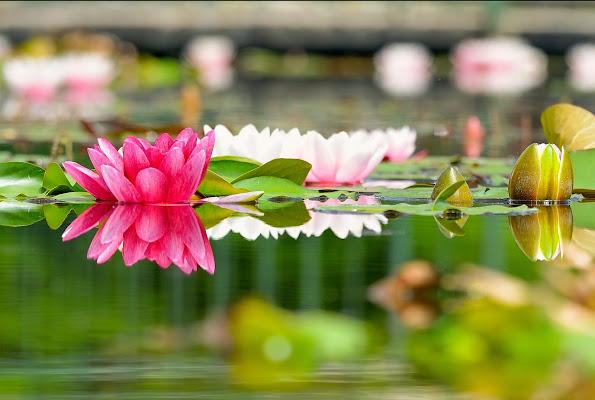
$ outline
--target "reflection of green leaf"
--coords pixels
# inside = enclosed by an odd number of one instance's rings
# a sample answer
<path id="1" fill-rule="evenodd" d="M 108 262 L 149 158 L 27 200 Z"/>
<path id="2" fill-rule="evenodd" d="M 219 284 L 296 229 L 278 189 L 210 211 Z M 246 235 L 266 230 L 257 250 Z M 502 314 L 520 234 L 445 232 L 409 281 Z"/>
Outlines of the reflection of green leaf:
<path id="1" fill-rule="evenodd" d="M 69 214 L 72 208 L 69 204 L 48 204 L 43 206 L 43 211 L 46 221 L 46 222 L 51 229 L 58 229 L 62 224 Z"/>
<path id="2" fill-rule="evenodd" d="M 93 203 L 96 199 L 90 194 L 86 192 L 67 192 L 69 193 L 64 193 L 54 196 L 53 195 L 53 199 L 59 200 L 64 202 L 77 203 Z"/>
<path id="3" fill-rule="evenodd" d="M 283 207 L 278 207 L 279 203 L 273 203 L 265 201 L 259 201 L 259 207 L 264 213 L 264 215 L 256 217 L 264 222 L 268 225 L 279 228 L 294 226 L 299 226 L 309 221 L 311 217 L 303 202 L 299 202 L 283 203 Z M 277 205 L 277 207 L 271 208 L 266 207 L 265 203 Z"/>
<path id="4" fill-rule="evenodd" d="M 0 195 L 11 197 L 23 194 L 26 196 L 37 196 L 43 193 L 43 178 L 45 170 L 38 166 L 24 162 L 4 162 L 0 164 Z"/>
<path id="5" fill-rule="evenodd" d="M 217 174 L 209 170 L 207 170 L 204 178 L 198 188 L 199 192 L 208 197 L 215 196 L 223 196 L 247 192 L 248 190 L 239 188 L 233 186 L 223 178 Z"/>
<path id="6" fill-rule="evenodd" d="M 547 108 L 541 115 L 541 122 L 547 141 L 555 144 L 559 147 L 564 146 L 567 151 L 585 150 L 595 148 L 595 116 L 590 112 L 578 106 L 570 104 L 557 104 Z"/>
<path id="7" fill-rule="evenodd" d="M 44 217 L 43 210 L 41 205 L 27 202 L 11 201 L 0 201 L 0 225 L 5 226 L 11 226 L 13 227 L 30 225 L 43 219 Z"/>
<path id="8" fill-rule="evenodd" d="M 456 220 L 451 220 L 443 218 L 434 217 L 437 223 L 439 228 L 444 235 L 449 238 L 456 236 L 465 236 L 465 231 L 457 223 L 462 219 L 460 218 Z"/>
<path id="9" fill-rule="evenodd" d="M 411 204 L 401 203 L 390 205 L 322 205 L 314 208 L 315 211 L 340 212 L 353 213 L 383 213 L 387 211 L 395 211 L 405 214 L 427 216 L 436 216 L 441 214 L 447 209 L 459 210 L 466 215 L 512 214 L 530 214 L 538 211 L 525 205 L 510 207 L 506 205 L 479 205 L 471 207 L 455 207 L 443 201 L 439 201 L 435 203 Z"/>
<path id="10" fill-rule="evenodd" d="M 202 223 L 206 230 L 218 224 L 223 220 L 232 215 L 236 213 L 235 211 L 219 207 L 211 203 L 204 203 L 195 209 L 196 214 L 200 217 Z"/>
<path id="11" fill-rule="evenodd" d="M 225 157 L 213 157 L 209 163 L 208 170 L 209 170 L 217 174 L 229 182 L 231 182 L 238 177 L 258 167 L 260 164 L 253 160 L 247 158 L 227 156 Z"/>
<path id="12" fill-rule="evenodd" d="M 571 202 L 570 205 L 572 210 L 573 220 L 573 225 L 576 227 L 595 229 L 595 202 Z"/>
<path id="13" fill-rule="evenodd" d="M 286 179 L 293 182 L 298 185 L 302 185 L 304 182 L 307 175 L 311 168 L 311 164 L 305 161 L 297 159 L 288 159 L 278 158 L 280 159 L 275 159 L 236 178 L 231 182 L 234 183 L 247 179 L 262 176 L 271 176 Z"/>
<path id="14" fill-rule="evenodd" d="M 252 191 L 265 191 L 265 195 L 263 197 L 268 198 L 274 196 L 280 196 L 284 195 L 291 196 L 298 196 L 302 198 L 308 198 L 320 195 L 318 191 L 305 188 L 287 179 L 271 176 L 260 176 L 242 180 L 235 183 L 234 186 L 238 188 L 243 188 Z"/>
<path id="15" fill-rule="evenodd" d="M 574 187 L 573 191 L 578 192 L 589 190 L 595 190 L 595 176 L 592 171 L 595 171 L 595 149 L 589 149 L 591 150 L 569 152 L 569 158 L 570 156 L 574 177 Z"/>

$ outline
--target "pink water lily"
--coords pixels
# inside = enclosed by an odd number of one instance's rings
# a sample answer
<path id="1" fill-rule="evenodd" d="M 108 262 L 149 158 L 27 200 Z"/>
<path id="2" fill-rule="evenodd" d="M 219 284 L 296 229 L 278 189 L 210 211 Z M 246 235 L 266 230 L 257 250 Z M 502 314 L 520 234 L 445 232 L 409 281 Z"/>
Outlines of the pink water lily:
<path id="1" fill-rule="evenodd" d="M 187 274 L 197 270 L 197 265 L 211 274 L 214 274 L 215 264 L 212 249 L 204 227 L 199 217 L 190 205 L 162 205 L 97 203 L 90 207 L 67 227 L 62 236 L 64 241 L 70 240 L 87 232 L 105 221 L 95 235 L 88 250 L 87 257 L 95 260 L 100 264 L 110 259 L 117 250 L 121 249 L 125 265 L 130 266 L 143 259 L 154 261 L 162 268 L 167 268 L 173 263 Z"/>
<path id="2" fill-rule="evenodd" d="M 152 145 L 145 139 L 130 136 L 125 139 L 121 155 L 107 139 L 100 138 L 94 148 L 88 148 L 88 154 L 97 173 L 75 162 L 64 162 L 63 166 L 72 177 L 77 182 L 92 195 L 100 200 L 116 200 L 123 203 L 178 203 L 188 201 L 198 187 L 206 172 L 214 146 L 215 138 L 214 131 L 210 131 L 199 141 L 196 133 L 189 127 L 179 133 L 175 140 L 167 133 L 161 134 Z"/>

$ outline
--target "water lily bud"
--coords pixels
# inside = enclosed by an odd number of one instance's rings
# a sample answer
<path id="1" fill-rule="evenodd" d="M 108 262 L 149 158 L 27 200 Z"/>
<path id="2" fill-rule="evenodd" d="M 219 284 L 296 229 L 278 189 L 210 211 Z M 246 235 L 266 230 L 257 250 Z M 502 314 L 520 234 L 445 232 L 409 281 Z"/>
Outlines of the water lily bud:
<path id="1" fill-rule="evenodd" d="M 566 200 L 570 198 L 573 188 L 573 172 L 570 159 L 563 146 L 561 150 L 554 144 L 539 144 L 533 143 L 521 154 L 516 163 L 511 174 L 508 192 L 511 200 Z"/>
<path id="2" fill-rule="evenodd" d="M 457 182 L 465 180 L 456 167 L 450 166 L 444 170 L 437 180 L 433 191 L 430 199 L 435 200 L 442 191 Z M 445 200 L 446 202 L 454 205 L 467 206 L 472 206 L 473 200 L 468 184 L 466 182 L 456 190 L 457 191 Z"/>
<path id="3" fill-rule="evenodd" d="M 509 224 L 514 238 L 518 245 L 528 258 L 534 261 L 539 260 L 549 261 L 559 256 L 563 256 L 563 250 L 572 237 L 573 223 L 573 216 L 570 206 L 565 205 L 563 206 L 542 206 L 538 207 L 538 213 L 527 215 L 521 215 L 509 216 Z"/>

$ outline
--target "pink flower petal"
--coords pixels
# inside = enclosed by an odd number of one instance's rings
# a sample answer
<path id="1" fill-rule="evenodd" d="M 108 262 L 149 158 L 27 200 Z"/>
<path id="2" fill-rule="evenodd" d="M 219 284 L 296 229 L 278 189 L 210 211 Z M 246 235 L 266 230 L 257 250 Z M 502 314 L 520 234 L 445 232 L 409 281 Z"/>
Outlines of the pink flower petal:
<path id="1" fill-rule="evenodd" d="M 159 242 L 161 243 L 163 253 L 172 261 L 175 263 L 182 259 L 185 247 L 180 233 L 170 229 L 160 238 Z"/>
<path id="2" fill-rule="evenodd" d="M 100 137 L 98 139 L 98 143 L 101 150 L 107 158 L 111 161 L 111 165 L 119 171 L 119 172 L 124 173 L 124 166 L 123 159 L 119 152 L 115 148 L 109 141 L 105 139 Z"/>
<path id="3" fill-rule="evenodd" d="M 121 172 L 110 166 L 104 165 L 102 168 L 102 175 L 107 186 L 116 198 L 118 201 L 128 203 L 139 203 L 143 201 L 142 197 L 134 186 Z"/>
<path id="4" fill-rule="evenodd" d="M 137 234 L 135 229 L 131 228 L 124 233 L 123 240 L 122 254 L 124 262 L 126 266 L 130 266 L 141 260 L 145 258 L 145 253 L 149 245 L 149 243 L 139 238 Z"/>
<path id="5" fill-rule="evenodd" d="M 162 154 L 165 154 L 171 147 L 173 145 L 174 141 L 168 133 L 164 133 L 160 135 L 157 138 L 154 143 L 154 147 L 155 147 L 160 150 Z"/>
<path id="6" fill-rule="evenodd" d="M 142 170 L 146 168 L 150 167 L 150 164 L 145 152 L 139 145 L 134 142 L 130 141 L 125 141 L 123 146 L 124 162 L 124 174 L 131 182 L 135 182 L 137 174 Z"/>
<path id="7" fill-rule="evenodd" d="M 159 170 L 155 168 L 146 168 L 139 172 L 136 178 L 135 186 L 143 198 L 146 203 L 162 203 L 166 201 L 169 188 L 168 180 L 164 174 Z"/>
<path id="8" fill-rule="evenodd" d="M 63 163 L 65 169 L 79 185 L 96 198 L 102 200 L 116 200 L 116 197 L 111 192 L 103 180 L 98 174 L 75 162 L 68 161 Z"/>
<path id="9" fill-rule="evenodd" d="M 135 225 L 136 232 L 139 238 L 147 242 L 153 242 L 159 240 L 165 233 L 168 229 L 168 223 L 167 207 L 161 206 L 153 206 L 145 205 L 141 214 L 140 214 L 136 220 Z"/>
<path id="10" fill-rule="evenodd" d="M 125 231 L 134 223 L 138 216 L 142 211 L 142 205 L 138 204 L 127 204 L 125 205 L 118 205 L 110 217 L 105 223 L 102 228 L 102 234 L 100 239 L 102 243 L 110 242 L 116 240 L 121 240 Z"/>
<path id="11" fill-rule="evenodd" d="M 164 173 L 168 180 L 168 182 L 173 182 L 175 177 L 181 170 L 184 165 L 185 160 L 183 152 L 180 148 L 172 147 L 166 154 L 161 163 L 159 167 L 159 170 Z"/>
<path id="12" fill-rule="evenodd" d="M 102 151 L 90 148 L 88 148 L 87 151 L 90 159 L 96 171 L 100 174 L 102 165 L 109 165 L 115 167 L 113 164 Z"/>
<path id="13" fill-rule="evenodd" d="M 206 169 L 205 158 L 205 154 L 203 150 L 189 159 L 182 169 L 174 179 L 170 181 L 169 194 L 168 192 L 167 201 L 174 203 L 188 201 L 192 195 L 198 188 L 203 170 Z"/>
<path id="14" fill-rule="evenodd" d="M 199 178 L 199 184 L 203 180 L 207 170 L 214 149 L 215 141 L 215 130 L 210 130 L 200 141 L 197 146 L 192 153 L 197 153 L 201 150 L 205 150 L 205 166 Z"/>
<path id="15" fill-rule="evenodd" d="M 114 209 L 113 204 L 94 204 L 74 220 L 65 230 L 62 235 L 63 241 L 68 241 L 85 233 L 95 227 L 106 218 L 110 216 Z"/>
<path id="16" fill-rule="evenodd" d="M 144 150 L 147 150 L 152 147 L 150 143 L 150 142 L 143 138 L 139 138 L 134 136 L 128 136 L 125 140 L 124 142 L 130 142 L 134 143 Z"/>
<path id="17" fill-rule="evenodd" d="M 171 260 L 167 256 L 162 246 L 160 241 L 157 241 L 150 243 L 145 254 L 148 260 L 155 261 L 161 268 L 168 268 L 171 263 Z"/>

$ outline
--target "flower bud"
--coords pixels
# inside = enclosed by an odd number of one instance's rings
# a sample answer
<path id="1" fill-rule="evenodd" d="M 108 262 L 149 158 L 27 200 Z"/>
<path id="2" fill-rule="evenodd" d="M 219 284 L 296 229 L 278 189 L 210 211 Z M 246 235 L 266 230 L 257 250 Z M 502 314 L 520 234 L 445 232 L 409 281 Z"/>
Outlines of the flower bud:
<path id="1" fill-rule="evenodd" d="M 539 211 L 534 214 L 509 216 L 509 224 L 514 238 L 518 245 L 528 258 L 534 261 L 541 260 L 549 261 L 563 255 L 564 248 L 570 240 L 572 236 L 573 224 L 573 217 L 571 207 L 566 205 L 559 206 L 541 206 L 537 207 Z"/>
<path id="2" fill-rule="evenodd" d="M 465 180 L 456 167 L 450 166 L 444 170 L 437 180 L 430 199 L 435 200 L 442 191 L 457 182 Z M 466 182 L 456 190 L 457 191 L 445 200 L 448 203 L 461 206 L 471 206 L 473 202 L 471 191 L 467 183 Z"/>
<path id="3" fill-rule="evenodd" d="M 572 194 L 573 186 L 573 172 L 570 158 L 564 148 L 560 149 L 554 144 L 539 144 L 533 143 L 520 155 L 512 171 L 508 189 L 510 200 L 568 200 Z"/>

